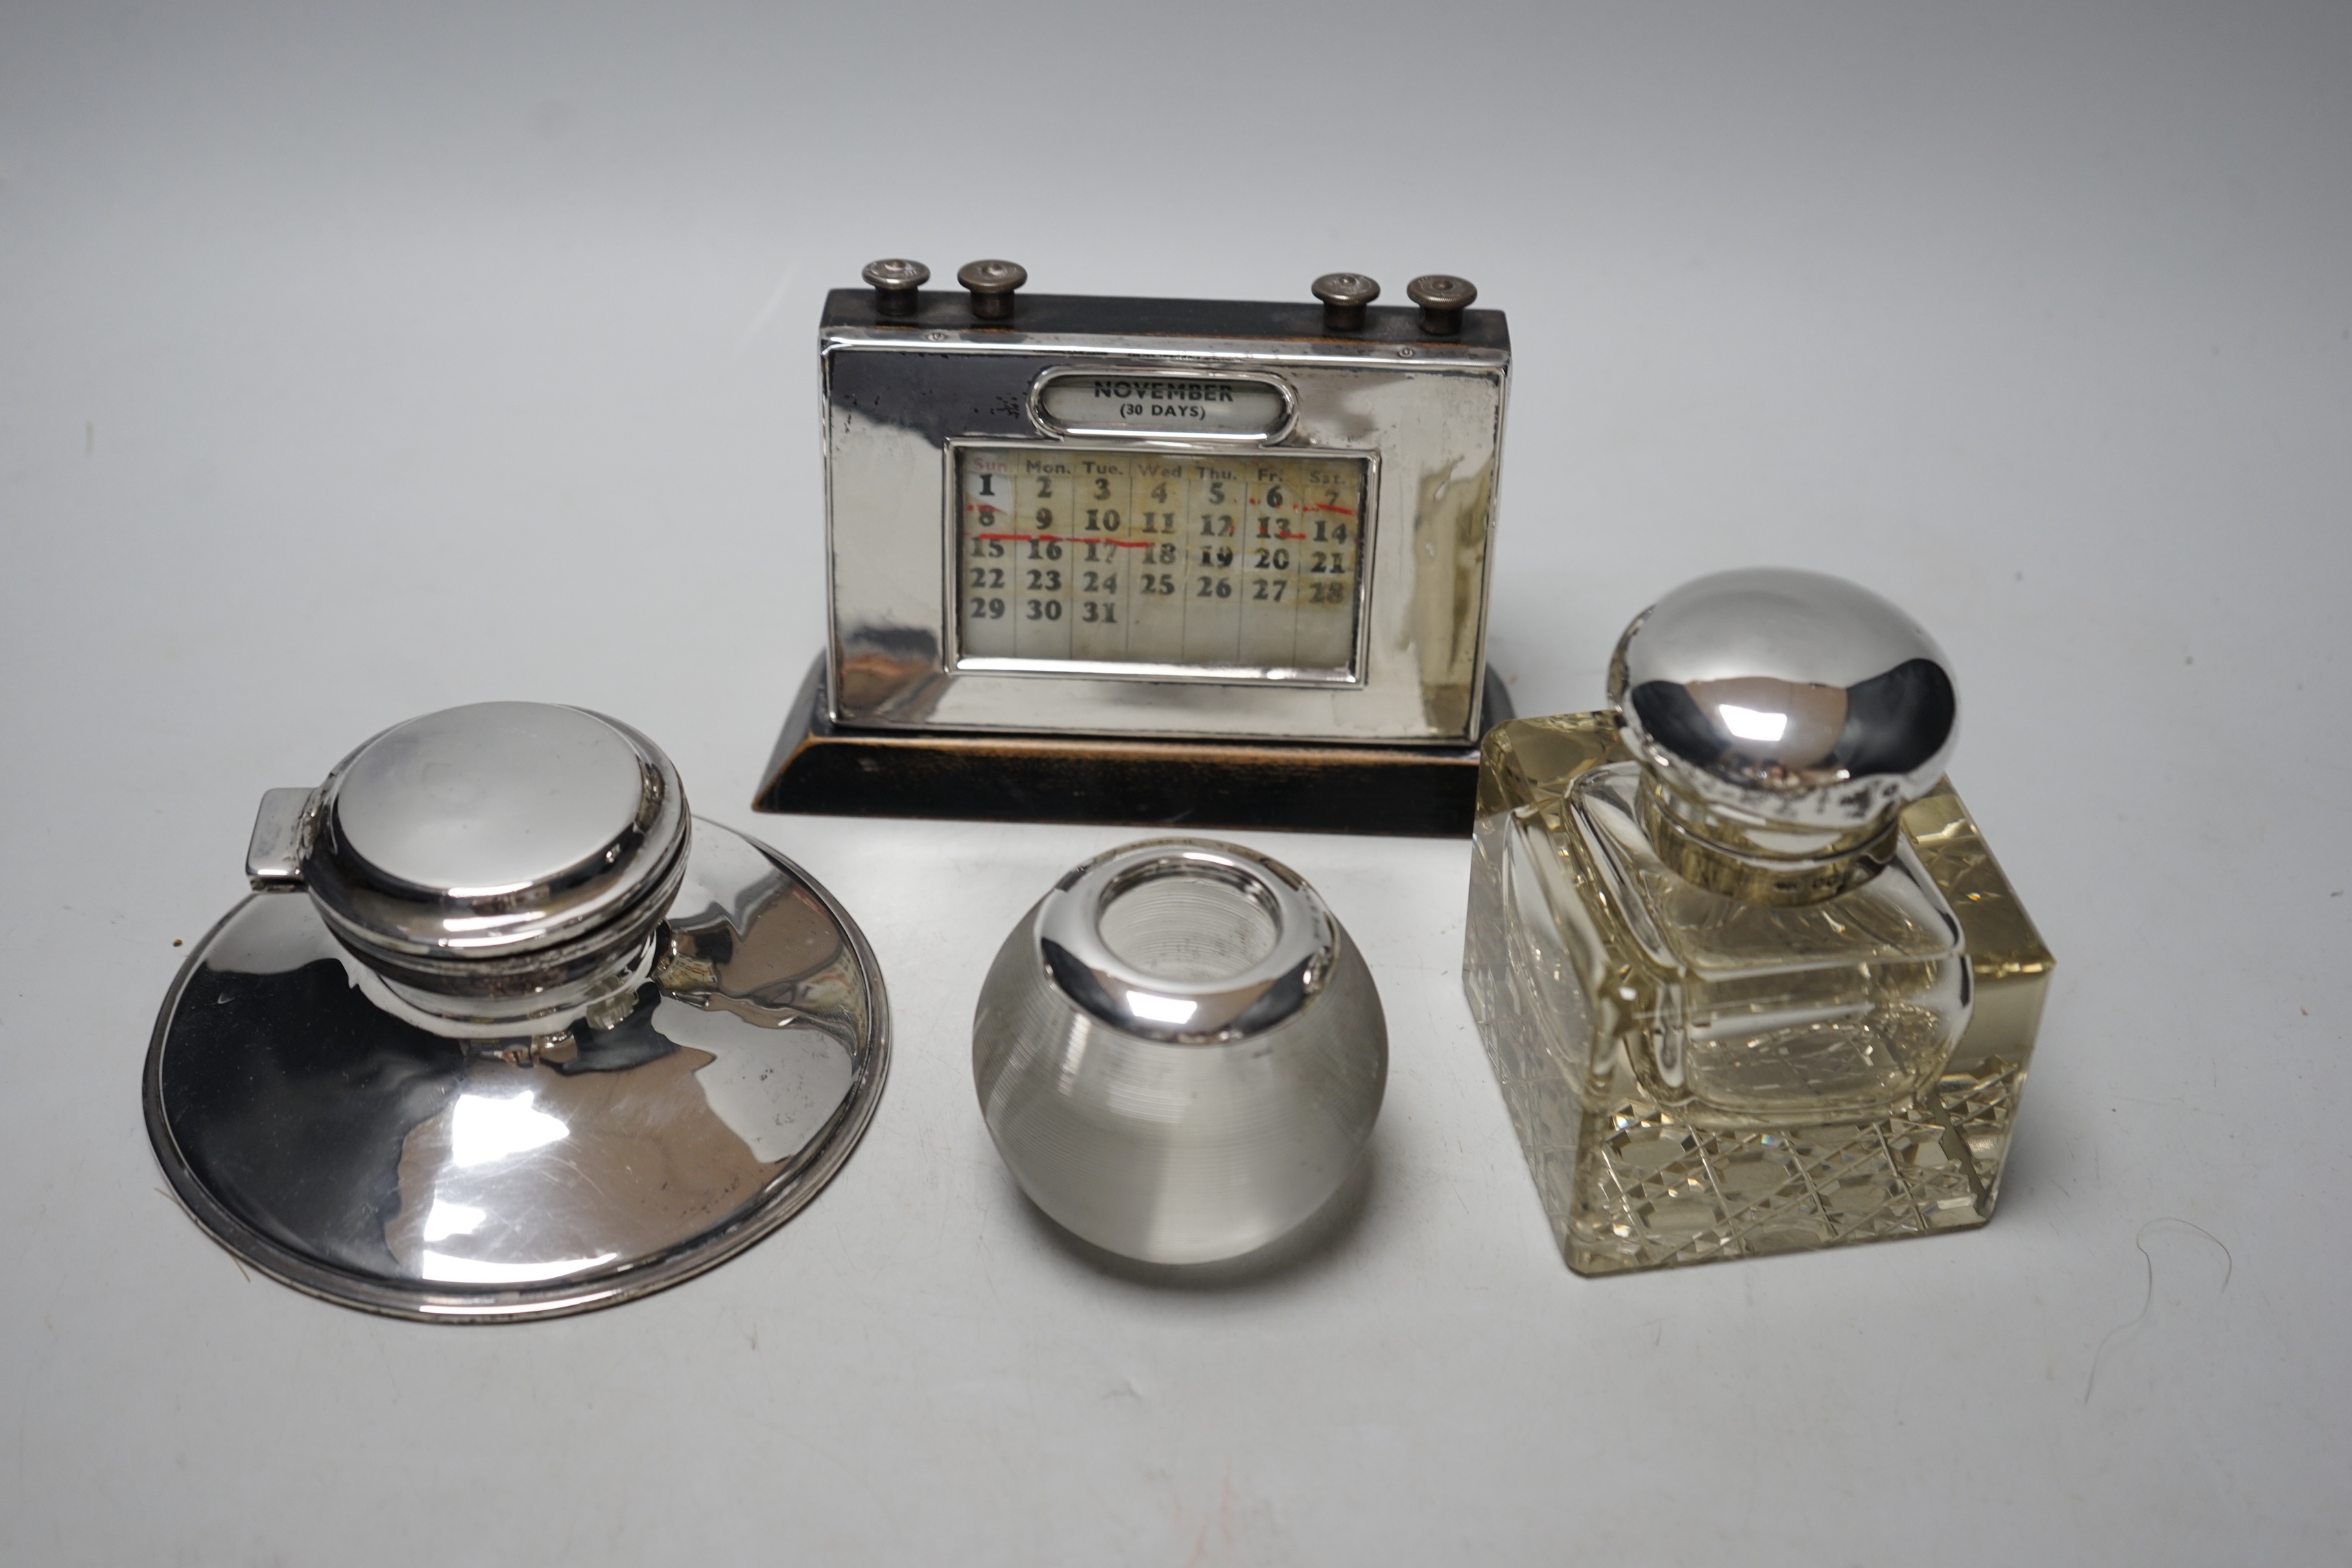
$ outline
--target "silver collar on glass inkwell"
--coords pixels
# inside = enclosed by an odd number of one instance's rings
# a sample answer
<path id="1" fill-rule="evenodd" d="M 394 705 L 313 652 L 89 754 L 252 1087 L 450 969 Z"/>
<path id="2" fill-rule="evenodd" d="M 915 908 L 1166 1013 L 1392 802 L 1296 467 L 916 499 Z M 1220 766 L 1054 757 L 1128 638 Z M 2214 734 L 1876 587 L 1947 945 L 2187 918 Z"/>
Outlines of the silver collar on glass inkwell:
<path id="1" fill-rule="evenodd" d="M 151 1137 L 173 1187 L 200 1224 L 241 1259 L 320 1297 L 397 1316 L 480 1321 L 544 1316 L 609 1304 L 679 1281 L 751 1245 L 808 1202 L 848 1157 L 870 1117 L 887 1068 L 887 1003 L 870 950 L 845 912 L 802 871 L 761 844 L 689 816 L 676 768 L 637 731 L 577 708 L 488 702 L 429 715 L 389 729 L 353 752 L 318 787 L 266 794 L 247 858 L 255 891 L 199 943 L 165 1000 L 148 1059 L 144 1095 Z"/>

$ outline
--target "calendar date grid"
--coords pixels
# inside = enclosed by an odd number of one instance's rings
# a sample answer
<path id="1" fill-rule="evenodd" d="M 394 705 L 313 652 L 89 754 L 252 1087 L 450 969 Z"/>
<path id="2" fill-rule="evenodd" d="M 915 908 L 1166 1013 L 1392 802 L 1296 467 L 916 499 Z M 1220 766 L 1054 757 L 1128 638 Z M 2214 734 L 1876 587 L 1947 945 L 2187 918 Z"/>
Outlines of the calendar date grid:
<path id="1" fill-rule="evenodd" d="M 1213 455 L 1111 448 L 971 447 L 957 451 L 957 625 L 962 658 L 1258 669 L 1348 679 L 1354 668 L 1370 463 L 1361 458 L 1322 453 Z"/>

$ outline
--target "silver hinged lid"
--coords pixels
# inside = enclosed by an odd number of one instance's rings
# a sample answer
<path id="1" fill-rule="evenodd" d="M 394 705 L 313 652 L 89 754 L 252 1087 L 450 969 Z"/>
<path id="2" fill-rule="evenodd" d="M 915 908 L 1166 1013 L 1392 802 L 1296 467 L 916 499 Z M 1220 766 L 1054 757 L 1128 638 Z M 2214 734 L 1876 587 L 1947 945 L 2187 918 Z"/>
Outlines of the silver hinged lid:
<path id="1" fill-rule="evenodd" d="M 631 727 L 581 709 L 528 702 L 488 702 L 446 710 L 392 727 L 358 748 L 313 792 L 274 790 L 266 794 L 247 861 L 256 889 L 307 888 L 335 936 L 379 973 L 422 989 L 459 995 L 497 996 L 541 991 L 600 968 L 645 940 L 676 890 L 691 830 L 677 773 L 660 749 Z"/>

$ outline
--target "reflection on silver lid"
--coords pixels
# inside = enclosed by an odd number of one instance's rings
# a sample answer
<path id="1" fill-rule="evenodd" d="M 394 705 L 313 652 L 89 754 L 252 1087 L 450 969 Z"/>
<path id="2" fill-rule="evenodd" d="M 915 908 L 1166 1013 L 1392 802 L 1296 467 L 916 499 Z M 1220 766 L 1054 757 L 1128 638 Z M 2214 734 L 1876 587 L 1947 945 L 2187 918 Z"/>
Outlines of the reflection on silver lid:
<path id="1" fill-rule="evenodd" d="M 625 724 L 579 709 L 529 702 L 489 702 L 446 710 L 394 726 L 358 748 L 306 799 L 279 870 L 256 886 L 307 889 L 329 929 L 367 965 L 429 1007 L 459 998 L 458 1015 L 499 1022 L 548 1015 L 577 1002 L 569 990 L 642 948 L 677 889 L 691 836 L 686 797 L 673 764 L 654 742 Z M 256 831 L 257 859 L 277 813 L 291 807 L 294 792 L 270 792 Z"/>
<path id="2" fill-rule="evenodd" d="M 1899 607 L 1851 582 L 1815 572 L 1758 568 L 1716 574 L 1683 584 L 1635 619 L 1618 645 L 1610 673 L 1610 695 L 1628 745 L 1665 788 L 1752 827 L 1850 833 L 1873 830 L 1935 785 L 1955 748 L 1958 701 L 1947 658 L 1931 636 Z"/>
<path id="3" fill-rule="evenodd" d="M 590 881 L 604 872 L 670 781 L 618 725 L 580 710 L 538 703 L 494 702 L 446 710 L 397 725 L 366 743 L 339 771 L 332 795 L 332 822 L 351 858 L 385 878 L 446 896 L 482 900 L 564 879 Z"/>

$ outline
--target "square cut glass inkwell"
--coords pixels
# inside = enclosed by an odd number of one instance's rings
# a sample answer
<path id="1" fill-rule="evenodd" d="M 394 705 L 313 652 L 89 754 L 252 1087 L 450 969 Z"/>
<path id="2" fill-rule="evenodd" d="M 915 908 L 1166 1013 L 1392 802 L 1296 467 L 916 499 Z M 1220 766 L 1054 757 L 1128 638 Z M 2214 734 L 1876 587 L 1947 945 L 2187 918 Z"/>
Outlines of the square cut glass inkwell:
<path id="1" fill-rule="evenodd" d="M 1599 1274 L 1967 1229 L 1990 1217 L 2050 978 L 2052 957 L 1943 770 L 1957 735 L 1958 699 L 1939 647 L 1900 610 L 1863 588 L 1814 573 L 1750 570 L 1699 578 L 1636 618 L 1612 661 L 1612 710 L 1504 722 L 1485 738 L 1464 971 L 1465 988 L 1554 1235 L 1572 1269 Z"/>

